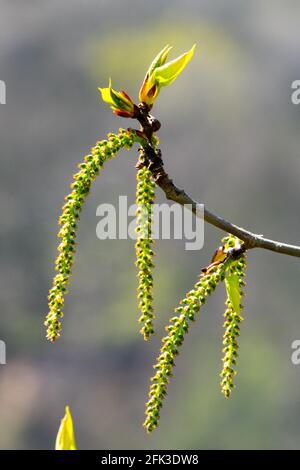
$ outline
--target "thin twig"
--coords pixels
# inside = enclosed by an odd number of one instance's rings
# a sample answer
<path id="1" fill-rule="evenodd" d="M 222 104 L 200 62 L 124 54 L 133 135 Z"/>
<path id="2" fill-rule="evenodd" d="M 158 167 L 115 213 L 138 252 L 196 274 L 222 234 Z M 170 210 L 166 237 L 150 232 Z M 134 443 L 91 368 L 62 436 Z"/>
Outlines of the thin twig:
<path id="1" fill-rule="evenodd" d="M 218 228 L 234 235 L 246 243 L 247 249 L 254 248 L 262 248 L 271 251 L 295 257 L 300 257 L 300 246 L 296 246 L 265 238 L 263 236 L 255 234 L 230 222 L 209 210 L 207 207 L 204 207 L 204 220 L 208 223 Z M 199 217 L 201 217 L 201 211 L 197 210 L 199 204 L 193 199 L 183 190 L 179 189 L 168 176 L 164 171 L 164 174 L 160 173 L 158 179 L 155 178 L 156 182 L 165 193 L 167 198 L 176 202 L 182 205 L 191 205 L 194 213 Z"/>
<path id="2" fill-rule="evenodd" d="M 265 238 L 261 235 L 256 234 L 234 224 L 204 207 L 204 214 L 199 209 L 200 204 L 187 194 L 183 189 L 179 189 L 168 175 L 164 169 L 164 164 L 162 159 L 160 150 L 153 147 L 152 142 L 152 137 L 154 132 L 159 129 L 160 123 L 149 114 L 149 109 L 141 103 L 138 108 L 137 119 L 141 125 L 141 130 L 147 139 L 142 147 L 153 175 L 153 177 L 158 186 L 164 191 L 166 198 L 178 203 L 183 206 L 187 205 L 192 208 L 193 213 L 198 217 L 203 217 L 206 222 L 224 231 L 232 234 L 236 236 L 245 243 L 245 249 L 259 248 L 287 255 L 300 258 L 300 246 L 292 245 L 277 241 Z M 155 123 L 155 128 L 152 124 Z"/>

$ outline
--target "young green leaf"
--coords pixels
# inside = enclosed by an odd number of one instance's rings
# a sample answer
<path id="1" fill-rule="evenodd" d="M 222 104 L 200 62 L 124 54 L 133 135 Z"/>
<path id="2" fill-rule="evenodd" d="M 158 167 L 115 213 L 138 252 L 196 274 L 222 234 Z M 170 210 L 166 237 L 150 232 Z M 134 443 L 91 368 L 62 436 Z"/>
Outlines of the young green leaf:
<path id="1" fill-rule="evenodd" d="M 101 93 L 103 101 L 109 104 L 114 113 L 115 114 L 122 117 L 128 117 L 126 118 L 134 117 L 135 110 L 135 106 L 133 102 L 129 96 L 123 91 L 118 92 L 113 89 L 111 79 L 109 81 L 109 87 L 105 88 L 98 88 Z"/>
<path id="2" fill-rule="evenodd" d="M 60 427 L 56 439 L 55 450 L 77 450 L 74 431 L 72 417 L 70 411 L 69 406 L 66 406 L 65 415 L 61 421 Z"/>
<path id="3" fill-rule="evenodd" d="M 157 55 L 151 64 L 146 74 L 143 82 L 139 92 L 139 100 L 148 104 L 152 101 L 153 102 L 159 91 L 157 86 L 155 84 L 150 78 L 157 67 L 162 66 L 166 61 L 168 54 L 172 48 L 172 46 L 166 45 Z"/>
<path id="4" fill-rule="evenodd" d="M 167 57 L 173 46 L 166 45 L 157 55 L 153 61 L 152 62 L 147 72 L 146 76 L 151 76 L 151 75 L 157 67 L 159 67 L 165 64 Z"/>
<path id="5" fill-rule="evenodd" d="M 140 101 L 146 104 L 151 108 L 159 93 L 162 86 L 166 86 L 172 83 L 184 69 L 192 57 L 196 46 L 195 44 L 190 50 L 172 61 L 165 63 L 168 55 L 172 47 L 167 45 L 155 58 L 148 69 L 139 93 L 139 97 Z"/>
<path id="6" fill-rule="evenodd" d="M 235 312 L 236 312 L 239 316 L 240 312 L 241 292 L 240 291 L 239 276 L 235 273 L 226 276 L 225 280 L 225 284 L 228 297 L 233 308 Z"/>
<path id="7" fill-rule="evenodd" d="M 177 58 L 155 69 L 154 74 L 154 78 L 156 82 L 157 82 L 159 86 L 166 86 L 171 84 L 179 75 L 184 69 L 193 56 L 196 44 L 191 48 L 191 50 L 183 54 Z"/>

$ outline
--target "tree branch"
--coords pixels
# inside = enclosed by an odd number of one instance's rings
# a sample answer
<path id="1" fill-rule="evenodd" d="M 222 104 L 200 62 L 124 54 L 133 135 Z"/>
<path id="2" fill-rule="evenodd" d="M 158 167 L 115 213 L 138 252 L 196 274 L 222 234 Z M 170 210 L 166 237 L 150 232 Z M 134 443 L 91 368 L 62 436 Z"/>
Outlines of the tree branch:
<path id="1" fill-rule="evenodd" d="M 153 132 L 159 129 L 160 123 L 149 114 L 149 109 L 144 105 L 140 103 L 138 113 L 136 117 L 141 125 L 141 131 L 147 139 L 141 149 L 144 153 L 147 165 L 152 172 L 154 180 L 160 188 L 164 191 L 166 198 L 182 205 L 190 205 L 194 214 L 198 217 L 202 218 L 202 211 L 198 211 L 200 204 L 187 194 L 183 189 L 179 189 L 165 171 L 160 149 L 155 149 L 152 143 Z M 228 221 L 214 213 L 204 206 L 204 220 L 208 223 L 224 231 L 232 234 L 236 236 L 245 243 L 245 249 L 260 248 L 287 255 L 300 258 L 300 246 L 291 245 L 281 242 L 265 238 L 261 235 L 253 233 Z"/>
<path id="2" fill-rule="evenodd" d="M 300 246 L 291 245 L 281 242 L 265 238 L 261 235 L 255 234 L 226 220 L 218 215 L 214 213 L 204 206 L 204 220 L 208 223 L 218 228 L 236 236 L 244 242 L 247 249 L 254 248 L 261 248 L 283 254 L 295 257 L 300 257 Z M 200 205 L 183 190 L 178 188 L 168 176 L 165 172 L 159 174 L 154 178 L 159 187 L 165 192 L 167 199 L 172 200 L 182 205 L 191 205 L 194 213 L 199 217 L 201 217 L 201 212 L 196 209 Z"/>

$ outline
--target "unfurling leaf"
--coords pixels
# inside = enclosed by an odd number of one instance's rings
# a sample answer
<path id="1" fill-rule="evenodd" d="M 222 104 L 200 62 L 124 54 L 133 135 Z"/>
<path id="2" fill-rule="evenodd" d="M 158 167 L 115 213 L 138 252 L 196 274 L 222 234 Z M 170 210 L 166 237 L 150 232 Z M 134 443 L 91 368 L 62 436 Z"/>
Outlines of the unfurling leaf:
<path id="1" fill-rule="evenodd" d="M 153 61 L 152 62 L 147 72 L 146 76 L 151 76 L 155 69 L 165 64 L 167 57 L 173 46 L 166 45 L 157 55 Z"/>
<path id="2" fill-rule="evenodd" d="M 195 44 L 191 49 L 191 50 L 183 54 L 177 58 L 165 64 L 168 55 L 172 47 L 168 45 L 161 50 L 151 64 L 147 72 L 140 90 L 139 95 L 140 101 L 145 103 L 149 106 L 152 106 L 159 93 L 162 86 L 166 86 L 172 83 L 184 69 L 192 57 L 196 46 Z"/>
<path id="3" fill-rule="evenodd" d="M 154 76 L 160 87 L 161 86 L 165 86 L 169 85 L 176 79 L 186 66 L 193 56 L 196 45 L 194 45 L 191 50 L 183 54 L 177 58 L 155 69 Z"/>
<path id="4" fill-rule="evenodd" d="M 103 101 L 109 104 L 114 113 L 115 114 L 122 117 L 130 118 L 134 117 L 135 110 L 135 106 L 133 102 L 126 92 L 122 91 L 116 92 L 112 87 L 111 78 L 109 81 L 109 87 L 105 88 L 98 88 L 101 93 Z"/>
<path id="5" fill-rule="evenodd" d="M 56 439 L 55 450 L 77 450 L 74 433 L 72 417 L 70 411 L 69 406 L 66 406 L 65 415 L 61 421 L 61 424 Z"/>

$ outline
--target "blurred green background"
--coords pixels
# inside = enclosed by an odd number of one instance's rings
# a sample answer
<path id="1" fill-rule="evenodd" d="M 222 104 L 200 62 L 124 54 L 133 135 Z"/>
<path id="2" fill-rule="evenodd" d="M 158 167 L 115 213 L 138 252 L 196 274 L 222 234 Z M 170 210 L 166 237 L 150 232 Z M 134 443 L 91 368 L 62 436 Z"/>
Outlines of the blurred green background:
<path id="1" fill-rule="evenodd" d="M 300 78 L 299 32 L 300 4 L 296 1 L 189 0 L 183 1 L 93 0 L 85 3 L 78 0 L 2 0 L 0 19 L 0 79 L 7 82 L 7 105 L 0 105 L 1 167 L 0 171 L 1 251 L 0 276 L 0 338 L 7 343 L 7 365 L 0 367 L 0 448 L 17 449 L 52 448 L 66 402 L 71 406 L 79 448 L 165 449 L 300 448 L 300 366 L 291 365 L 291 343 L 300 337 L 299 280 L 300 265 L 297 259 L 256 250 L 249 254 L 248 279 L 236 390 L 228 401 L 219 392 L 224 293 L 221 287 L 204 309 L 184 343 L 157 430 L 149 437 L 141 427 L 149 380 L 165 326 L 180 298 L 191 288 L 202 267 L 206 265 L 224 233 L 206 225 L 204 249 L 199 252 L 185 251 L 183 241 L 157 241 L 155 274 L 156 338 L 145 344 L 138 332 L 135 290 L 134 241 L 99 241 L 96 237 L 96 207 L 103 202 L 117 203 L 120 193 L 134 201 L 136 151 L 123 153 L 108 165 L 95 184 L 81 218 L 76 264 L 66 303 L 63 335 L 55 345 L 46 342 L 43 324 L 56 249 L 57 218 L 77 163 L 93 144 L 111 130 L 131 124 L 116 117 L 100 101 L 97 86 L 106 86 L 111 75 L 116 90 L 124 88 L 135 99 L 150 60 L 167 43 L 174 45 L 173 58 L 197 43 L 195 57 L 175 84 L 161 92 L 154 113 L 163 123 L 159 134 L 166 168 L 180 187 L 186 187 L 194 197 L 228 219 L 263 235 L 299 245 L 300 224 L 299 211 L 299 130 L 300 108 L 291 103 L 291 83 Z M 158 201 L 165 201 L 160 191 Z"/>

